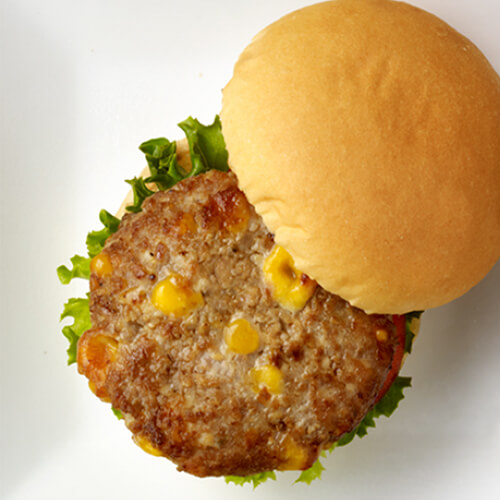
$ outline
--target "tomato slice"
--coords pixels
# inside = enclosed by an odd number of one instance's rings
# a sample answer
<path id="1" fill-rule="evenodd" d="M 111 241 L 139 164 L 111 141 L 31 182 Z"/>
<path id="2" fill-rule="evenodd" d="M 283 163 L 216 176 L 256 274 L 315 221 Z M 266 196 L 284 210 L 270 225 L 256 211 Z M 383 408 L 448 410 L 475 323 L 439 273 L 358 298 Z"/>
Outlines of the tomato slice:
<path id="1" fill-rule="evenodd" d="M 375 401 L 376 404 L 387 392 L 399 373 L 404 354 L 405 341 L 406 337 L 406 319 L 405 315 L 393 315 L 392 319 L 396 327 L 396 331 L 398 340 L 398 344 L 395 350 L 390 370 L 378 395 Z"/>

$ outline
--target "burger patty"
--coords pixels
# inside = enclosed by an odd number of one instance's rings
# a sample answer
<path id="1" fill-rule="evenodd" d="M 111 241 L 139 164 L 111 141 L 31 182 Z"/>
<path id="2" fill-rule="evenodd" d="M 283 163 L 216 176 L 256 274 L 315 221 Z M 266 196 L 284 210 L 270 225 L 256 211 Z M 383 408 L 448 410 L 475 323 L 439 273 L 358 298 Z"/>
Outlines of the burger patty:
<path id="1" fill-rule="evenodd" d="M 168 457 L 182 470 L 197 475 L 245 475 L 275 469 L 305 469 L 312 465 L 319 453 L 357 425 L 372 406 L 389 372 L 397 343 L 396 329 L 390 317 L 365 313 L 323 289 L 291 266 L 269 263 L 269 257 L 276 247 L 272 236 L 238 187 L 234 174 L 214 171 L 182 181 L 169 191 L 155 193 L 144 202 L 142 213 L 125 215 L 117 232 L 109 238 L 102 252 L 91 262 L 90 301 L 92 328 L 81 337 L 78 347 L 78 370 L 87 376 L 94 392 L 120 410 L 137 443 L 154 454 Z M 279 278 L 295 280 L 298 291 L 310 290 L 305 305 L 293 310 L 280 292 Z"/>

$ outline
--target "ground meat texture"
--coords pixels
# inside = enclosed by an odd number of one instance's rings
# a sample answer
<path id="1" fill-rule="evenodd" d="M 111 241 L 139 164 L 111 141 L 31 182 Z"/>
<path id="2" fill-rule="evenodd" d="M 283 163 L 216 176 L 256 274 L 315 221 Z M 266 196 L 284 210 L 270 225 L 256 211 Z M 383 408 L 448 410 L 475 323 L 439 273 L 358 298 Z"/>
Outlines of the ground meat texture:
<path id="1" fill-rule="evenodd" d="M 175 462 L 179 469 L 197 475 L 246 475 L 268 470 L 310 467 L 321 451 L 353 429 L 371 408 L 390 369 L 397 342 L 396 329 L 389 316 L 368 315 L 318 286 L 302 310 L 291 312 L 276 302 L 263 272 L 263 263 L 275 244 L 272 236 L 239 189 L 233 174 L 214 171 L 183 181 L 167 192 L 158 192 L 146 200 L 140 213 L 126 215 L 92 267 L 90 305 L 93 328 L 81 337 L 78 348 L 78 369 L 88 377 L 93 391 L 123 413 L 126 424 L 140 443 Z M 188 307 L 173 313 L 162 311 L 154 304 L 155 286 L 173 277 Z M 258 336 L 258 345 L 243 355 L 228 348 L 228 325 L 243 319 Z M 258 370 L 276 383 L 259 383 Z"/>

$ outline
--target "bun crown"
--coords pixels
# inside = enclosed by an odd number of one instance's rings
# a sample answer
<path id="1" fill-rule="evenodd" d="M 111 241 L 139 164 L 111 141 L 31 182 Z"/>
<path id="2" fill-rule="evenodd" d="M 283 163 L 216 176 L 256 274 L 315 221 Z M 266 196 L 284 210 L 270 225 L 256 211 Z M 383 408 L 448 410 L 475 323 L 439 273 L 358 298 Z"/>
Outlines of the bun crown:
<path id="1" fill-rule="evenodd" d="M 259 33 L 241 55 L 235 67 L 233 77 L 224 90 L 221 118 L 231 166 L 242 188 L 280 244 L 290 252 L 299 268 L 318 281 L 323 287 L 370 313 L 402 313 L 439 306 L 463 294 L 484 277 L 500 256 L 500 79 L 480 51 L 469 41 L 435 16 L 406 4 L 387 0 L 339 0 L 314 5 L 287 15 Z"/>

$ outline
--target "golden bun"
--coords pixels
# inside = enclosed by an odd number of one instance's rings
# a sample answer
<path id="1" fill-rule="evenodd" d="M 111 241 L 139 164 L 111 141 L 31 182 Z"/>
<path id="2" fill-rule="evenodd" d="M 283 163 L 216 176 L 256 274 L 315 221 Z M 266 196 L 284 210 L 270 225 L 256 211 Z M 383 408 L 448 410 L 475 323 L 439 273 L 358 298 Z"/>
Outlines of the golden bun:
<path id="1" fill-rule="evenodd" d="M 276 238 L 294 257 L 297 267 L 318 281 L 323 287 L 370 313 L 401 313 L 435 307 L 457 298 L 481 280 L 500 257 L 500 79 L 481 52 L 468 40 L 435 16 L 404 3 L 385 0 L 339 0 L 313 5 L 287 15 L 262 31 L 243 52 L 235 67 L 233 77 L 224 90 L 221 117 L 230 163 L 243 190 Z"/>

